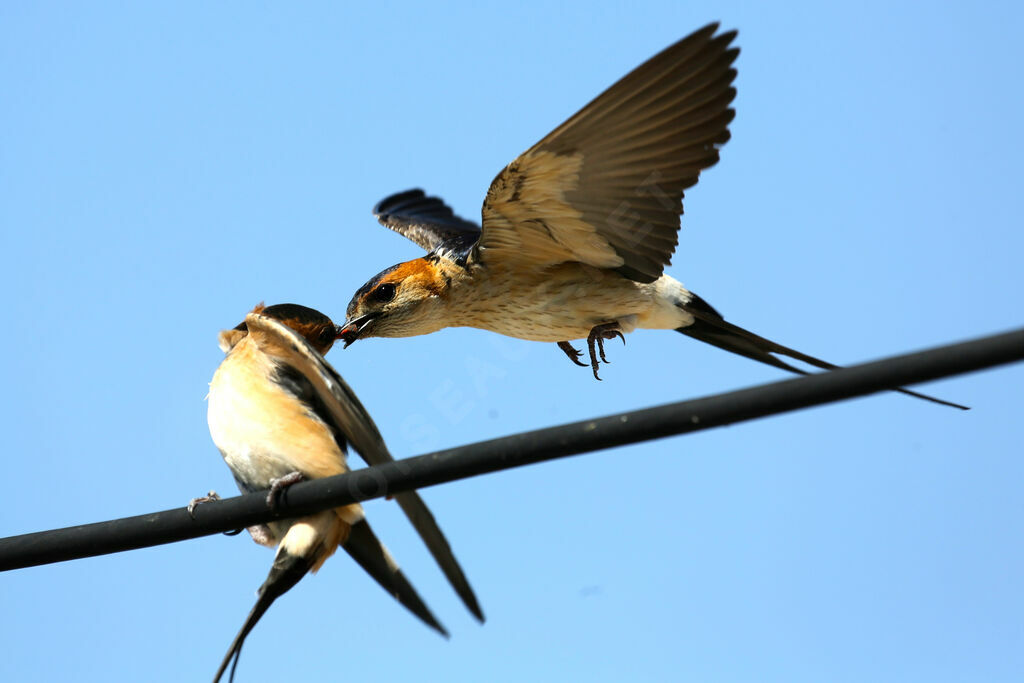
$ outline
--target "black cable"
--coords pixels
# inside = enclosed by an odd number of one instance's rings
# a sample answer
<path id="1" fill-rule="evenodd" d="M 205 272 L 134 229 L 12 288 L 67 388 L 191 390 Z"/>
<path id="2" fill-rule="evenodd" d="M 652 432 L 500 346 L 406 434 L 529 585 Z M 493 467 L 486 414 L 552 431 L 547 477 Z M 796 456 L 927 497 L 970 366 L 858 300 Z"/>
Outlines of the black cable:
<path id="1" fill-rule="evenodd" d="M 418 456 L 329 478 L 296 484 L 285 491 L 277 512 L 268 510 L 262 492 L 199 505 L 193 518 L 182 508 L 115 520 L 0 539 L 0 570 L 9 570 L 163 544 L 231 530 L 279 518 L 297 516 L 340 505 L 586 452 L 701 430 L 1000 365 L 1024 359 L 1024 329 L 804 377 L 716 395 L 523 433 Z"/>

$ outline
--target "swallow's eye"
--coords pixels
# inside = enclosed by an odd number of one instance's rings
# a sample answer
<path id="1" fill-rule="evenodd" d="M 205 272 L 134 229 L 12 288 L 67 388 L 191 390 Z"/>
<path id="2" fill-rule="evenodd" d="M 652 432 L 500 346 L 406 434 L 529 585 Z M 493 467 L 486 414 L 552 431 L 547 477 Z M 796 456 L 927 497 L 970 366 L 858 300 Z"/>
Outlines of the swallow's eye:
<path id="1" fill-rule="evenodd" d="M 331 324 L 324 327 L 318 335 L 320 344 L 325 345 L 331 345 L 336 337 L 336 327 L 332 324 Z"/>
<path id="2" fill-rule="evenodd" d="M 376 303 L 386 303 L 390 301 L 394 298 L 396 291 L 396 287 L 394 283 L 382 283 L 372 290 L 369 296 L 370 300 Z"/>

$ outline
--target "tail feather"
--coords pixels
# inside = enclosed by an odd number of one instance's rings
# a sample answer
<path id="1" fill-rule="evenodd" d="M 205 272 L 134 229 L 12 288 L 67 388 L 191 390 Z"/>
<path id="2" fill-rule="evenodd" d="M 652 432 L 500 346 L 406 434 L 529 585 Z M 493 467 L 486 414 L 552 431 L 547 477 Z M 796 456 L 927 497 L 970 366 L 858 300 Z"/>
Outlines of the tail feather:
<path id="1" fill-rule="evenodd" d="M 437 620 L 398 567 L 390 554 L 378 539 L 366 521 L 362 520 L 352 526 L 348 539 L 341 546 L 369 575 L 401 604 L 425 623 L 447 638 L 449 634 Z"/>
<path id="2" fill-rule="evenodd" d="M 246 637 L 275 600 L 293 587 L 309 571 L 311 564 L 309 559 L 280 550 L 276 557 L 266 580 L 259 590 L 257 600 L 231 645 L 215 675 L 214 683 L 218 683 L 230 662 L 231 670 L 229 680 L 233 681 L 240 653 Z"/>
<path id="3" fill-rule="evenodd" d="M 783 361 L 772 354 L 780 354 L 803 362 L 818 368 L 828 370 L 838 369 L 839 366 L 805 354 L 762 337 L 728 322 L 713 308 L 698 296 L 694 295 L 690 301 L 678 306 L 694 317 L 694 323 L 686 327 L 676 328 L 678 332 L 720 348 L 772 366 L 805 376 L 808 372 Z M 892 387 L 893 391 L 931 402 L 968 411 L 967 406 L 948 401 L 900 387 Z"/>
<path id="4" fill-rule="evenodd" d="M 288 591 L 308 573 L 317 569 L 333 552 L 339 543 L 358 564 L 389 593 L 420 619 L 446 637 L 448 633 L 436 619 L 399 569 L 386 549 L 377 538 L 364 518 L 350 524 L 339 514 L 336 518 L 334 514 L 340 509 L 321 513 L 305 520 L 314 530 L 320 532 L 313 545 L 305 544 L 308 534 L 298 534 L 291 553 L 288 549 L 289 536 L 282 540 L 267 578 L 259 590 L 257 600 L 230 646 L 215 675 L 214 683 L 218 683 L 229 665 L 231 669 L 229 680 L 233 681 L 244 640 L 276 599 Z M 301 555 L 295 548 L 306 547 L 309 551 Z"/>

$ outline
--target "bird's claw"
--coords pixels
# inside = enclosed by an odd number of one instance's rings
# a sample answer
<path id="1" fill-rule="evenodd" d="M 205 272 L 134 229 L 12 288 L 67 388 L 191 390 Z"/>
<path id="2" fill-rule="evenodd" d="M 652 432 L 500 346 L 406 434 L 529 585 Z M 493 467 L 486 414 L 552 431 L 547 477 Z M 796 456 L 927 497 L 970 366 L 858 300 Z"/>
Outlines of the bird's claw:
<path id="1" fill-rule="evenodd" d="M 603 335 L 598 337 L 597 344 L 601 360 L 606 364 L 610 363 L 605 356 L 603 340 L 617 337 L 621 338 L 625 346 L 625 339 L 623 334 L 618 329 L 606 331 Z"/>
<path id="2" fill-rule="evenodd" d="M 580 361 L 577 359 L 582 355 L 582 351 L 576 349 L 567 341 L 557 342 L 558 347 L 563 351 L 570 360 L 580 367 L 587 367 L 587 364 Z"/>
<path id="3" fill-rule="evenodd" d="M 271 485 L 266 497 L 266 503 L 269 508 L 276 511 L 278 506 L 278 496 L 280 492 L 295 484 L 304 480 L 305 478 L 301 472 L 295 471 L 276 479 L 271 480 Z"/>
<path id="4" fill-rule="evenodd" d="M 219 495 L 216 491 L 210 490 L 206 496 L 199 497 L 191 499 L 187 506 L 187 510 L 191 518 L 195 520 L 195 510 L 200 505 L 207 502 L 216 501 L 221 499 Z"/>
<path id="5" fill-rule="evenodd" d="M 187 510 L 190 516 L 194 520 L 195 518 L 195 510 L 202 504 L 209 502 L 222 500 L 216 491 L 210 490 L 206 496 L 199 497 L 191 499 L 187 506 Z M 232 536 L 237 535 L 243 531 L 243 529 L 239 529 L 232 531 L 221 532 L 227 536 Z"/>
<path id="6" fill-rule="evenodd" d="M 598 374 L 599 360 L 607 364 L 609 363 L 605 355 L 603 340 L 619 337 L 625 345 L 625 339 L 616 322 L 612 322 L 595 326 L 589 334 L 587 340 L 592 369 L 595 379 L 602 381 Z"/>

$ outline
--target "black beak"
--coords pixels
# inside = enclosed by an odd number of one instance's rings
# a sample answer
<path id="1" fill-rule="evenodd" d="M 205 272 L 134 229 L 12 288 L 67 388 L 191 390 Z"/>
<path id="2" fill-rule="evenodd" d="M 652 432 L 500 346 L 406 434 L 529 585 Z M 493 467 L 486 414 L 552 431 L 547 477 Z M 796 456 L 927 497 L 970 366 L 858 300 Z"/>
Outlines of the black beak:
<path id="1" fill-rule="evenodd" d="M 348 320 L 341 326 L 337 328 L 336 339 L 341 339 L 344 343 L 343 348 L 346 348 L 359 338 L 366 329 L 381 314 L 377 313 L 370 313 Z"/>

